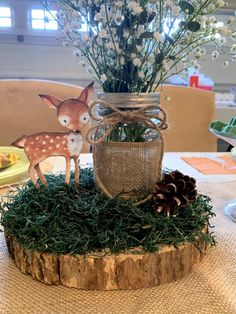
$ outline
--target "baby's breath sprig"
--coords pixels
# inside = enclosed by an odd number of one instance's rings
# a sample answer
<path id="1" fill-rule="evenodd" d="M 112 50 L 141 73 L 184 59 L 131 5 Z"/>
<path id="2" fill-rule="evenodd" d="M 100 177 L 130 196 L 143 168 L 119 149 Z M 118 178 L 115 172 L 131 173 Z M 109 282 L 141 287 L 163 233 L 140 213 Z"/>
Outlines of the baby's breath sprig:
<path id="1" fill-rule="evenodd" d="M 222 66 L 227 67 L 230 61 L 236 61 L 236 22 L 235 17 L 231 17 L 220 23 L 212 13 L 217 9 L 226 6 L 225 0 L 117 0 L 56 0 L 61 10 L 58 16 L 58 21 L 63 31 L 66 45 L 70 40 L 75 48 L 74 54 L 83 59 L 89 71 L 98 81 L 105 92 L 151 92 L 173 75 L 184 73 L 192 66 L 196 69 L 200 68 L 199 61 L 207 60 L 206 45 L 211 50 L 210 54 L 213 61 L 217 59 L 221 53 L 229 55 L 228 59 L 223 62 Z M 82 26 L 88 29 L 82 32 Z M 45 5 L 49 10 L 51 6 Z"/>

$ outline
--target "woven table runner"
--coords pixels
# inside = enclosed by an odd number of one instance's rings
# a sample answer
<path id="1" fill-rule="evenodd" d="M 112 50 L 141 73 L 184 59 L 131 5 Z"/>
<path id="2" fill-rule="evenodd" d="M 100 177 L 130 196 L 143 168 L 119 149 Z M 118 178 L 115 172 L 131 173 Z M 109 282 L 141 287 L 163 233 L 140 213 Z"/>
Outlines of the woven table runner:
<path id="1" fill-rule="evenodd" d="M 200 192 L 211 196 L 217 217 L 212 220 L 218 244 L 213 249 L 209 249 L 206 257 L 193 273 L 179 281 L 153 288 L 133 291 L 83 291 L 60 286 L 46 286 L 21 273 L 16 267 L 8 255 L 3 234 L 0 234 L 0 314 L 55 314 L 74 314 L 160 314 L 170 313 L 175 314 L 227 314 L 236 313 L 236 224 L 230 221 L 224 214 L 223 209 L 226 203 L 236 198 L 236 182 L 222 184 L 218 183 L 205 183 L 197 184 Z"/>

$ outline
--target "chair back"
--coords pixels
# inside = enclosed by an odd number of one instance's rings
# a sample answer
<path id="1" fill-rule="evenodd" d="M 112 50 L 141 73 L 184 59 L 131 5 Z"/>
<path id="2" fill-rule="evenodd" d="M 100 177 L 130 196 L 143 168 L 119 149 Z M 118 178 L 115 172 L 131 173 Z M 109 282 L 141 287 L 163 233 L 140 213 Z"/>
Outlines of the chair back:
<path id="1" fill-rule="evenodd" d="M 207 91 L 194 88 L 174 86 L 167 85 L 161 88 L 161 98 L 160 102 L 162 107 L 167 111 L 167 120 L 169 125 L 169 129 L 163 132 L 165 143 L 165 151 L 172 152 L 182 152 L 180 151 L 192 152 L 217 151 L 217 140 L 209 131 L 209 126 L 211 121 L 215 120 L 215 114 L 216 114 L 214 93 Z"/>
<path id="2" fill-rule="evenodd" d="M 62 127 L 61 127 L 57 119 L 56 110 L 49 108 L 40 98 L 37 94 L 47 94 L 52 95 L 61 100 L 65 100 L 71 98 L 77 98 L 80 94 L 83 88 L 75 85 L 51 81 L 41 80 L 15 79 L 11 80 L 0 80 L 0 107 L 1 111 L 0 118 L 0 146 L 8 146 L 15 140 L 22 135 L 27 135 L 44 131 L 67 131 Z M 88 152 L 88 144 L 85 144 L 82 150 L 84 152 Z"/>

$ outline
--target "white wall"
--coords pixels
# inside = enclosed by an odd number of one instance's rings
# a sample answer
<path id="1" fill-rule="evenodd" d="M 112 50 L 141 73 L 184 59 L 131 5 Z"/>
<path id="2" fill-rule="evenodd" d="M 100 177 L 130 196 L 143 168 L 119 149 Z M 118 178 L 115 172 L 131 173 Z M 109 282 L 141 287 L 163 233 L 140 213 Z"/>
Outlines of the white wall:
<path id="1" fill-rule="evenodd" d="M 91 76 L 87 73 L 85 69 L 79 66 L 79 60 L 72 55 L 72 48 L 65 47 L 29 45 L 19 44 L 0 44 L 0 78 L 38 78 L 55 80 L 72 81 L 78 83 L 91 80 Z"/>

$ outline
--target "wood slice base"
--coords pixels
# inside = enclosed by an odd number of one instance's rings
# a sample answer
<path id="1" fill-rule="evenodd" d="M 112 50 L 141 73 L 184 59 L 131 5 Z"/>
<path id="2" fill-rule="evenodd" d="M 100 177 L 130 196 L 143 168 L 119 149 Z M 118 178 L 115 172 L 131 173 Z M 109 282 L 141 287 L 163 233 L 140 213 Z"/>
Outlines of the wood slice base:
<path id="1" fill-rule="evenodd" d="M 193 271 L 194 267 L 201 261 L 206 251 L 206 244 L 202 242 L 200 246 L 201 252 L 191 244 L 182 245 L 177 249 L 172 246 L 165 246 L 157 252 L 141 254 L 130 254 L 108 255 L 102 257 L 75 255 L 77 256 L 67 255 L 57 255 L 38 252 L 40 251 L 26 251 L 11 236 L 6 236 L 6 240 L 9 251 L 17 266 L 22 273 L 31 275 L 35 279 L 49 285 L 62 285 L 79 289 L 85 289 L 112 290 L 119 289 L 123 290 L 128 289 L 135 289 L 151 287 L 172 282 L 181 278 Z"/>

